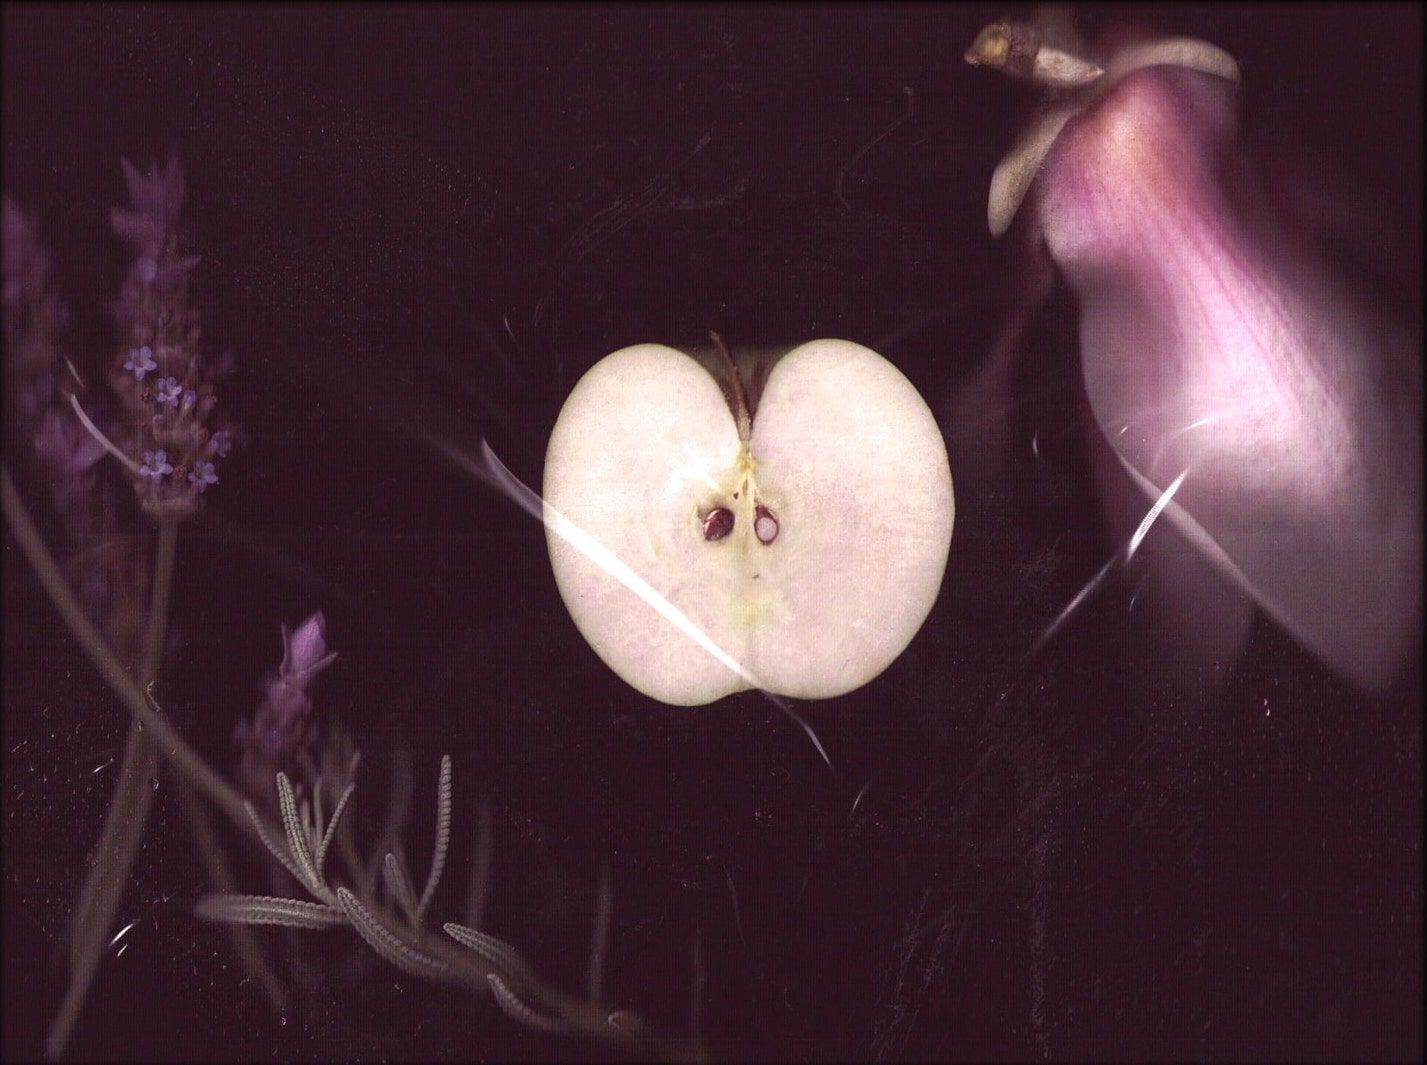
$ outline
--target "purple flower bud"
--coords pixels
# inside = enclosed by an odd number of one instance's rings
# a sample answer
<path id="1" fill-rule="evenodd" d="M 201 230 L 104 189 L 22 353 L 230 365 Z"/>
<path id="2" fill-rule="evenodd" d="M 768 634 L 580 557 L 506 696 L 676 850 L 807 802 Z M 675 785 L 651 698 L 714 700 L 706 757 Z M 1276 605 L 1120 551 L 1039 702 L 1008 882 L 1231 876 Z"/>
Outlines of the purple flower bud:
<path id="1" fill-rule="evenodd" d="M 1152 502 L 1183 474 L 1182 485 L 1164 515 L 1252 600 L 1330 665 L 1367 686 L 1390 681 L 1416 635 L 1420 604 L 1422 529 L 1420 442 L 1421 379 L 1412 338 L 1382 327 L 1281 220 L 1235 142 L 1235 84 L 1209 73 L 1163 64 L 1133 71 L 1108 89 L 1065 123 L 1037 177 L 1038 206 L 1048 248 L 1079 299 L 1085 390 L 1098 428 L 1146 502 Z"/>
<path id="2" fill-rule="evenodd" d="M 247 789 L 254 795 L 270 802 L 273 774 L 278 768 L 289 768 L 296 755 L 315 742 L 317 731 L 312 720 L 312 704 L 306 690 L 318 673 L 329 665 L 337 655 L 326 651 L 324 616 L 319 610 L 294 630 L 282 626 L 283 658 L 277 674 L 269 677 L 262 686 L 265 697 L 251 721 L 239 723 L 233 738 L 242 749 L 241 776 Z"/>
<path id="3" fill-rule="evenodd" d="M 309 617 L 294 632 L 283 626 L 284 655 L 279 670 L 279 677 L 298 688 L 303 689 L 336 658 L 336 653 L 327 653 L 325 639 L 325 617 L 320 610 Z"/>
<path id="4" fill-rule="evenodd" d="M 138 380 L 142 382 L 146 374 L 157 368 L 152 348 L 147 344 L 130 350 L 123 368 L 133 373 Z"/>

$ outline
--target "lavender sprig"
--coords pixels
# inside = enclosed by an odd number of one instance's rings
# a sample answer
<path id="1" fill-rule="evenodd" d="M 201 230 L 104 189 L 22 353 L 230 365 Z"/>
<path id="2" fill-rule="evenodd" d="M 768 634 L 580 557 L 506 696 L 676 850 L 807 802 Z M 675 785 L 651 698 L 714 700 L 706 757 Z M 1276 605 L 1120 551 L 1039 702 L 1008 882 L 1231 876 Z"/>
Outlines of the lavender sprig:
<path id="1" fill-rule="evenodd" d="M 180 226 L 186 186 L 181 163 L 172 153 L 162 166 L 154 165 L 142 173 L 126 160 L 122 162 L 131 205 L 110 211 L 113 231 L 130 246 L 132 255 L 114 312 L 122 335 L 109 377 L 124 412 L 123 423 L 116 431 L 122 448 L 133 457 L 146 456 L 132 480 L 141 505 L 154 517 L 184 518 L 196 510 L 203 492 L 220 480 L 216 462 L 231 446 L 231 430 L 210 428 L 216 400 L 217 367 L 204 357 L 199 314 L 187 299 L 190 274 L 201 258 L 188 252 L 186 235 Z M 165 456 L 157 463 L 148 462 L 149 454 Z M 223 444 L 212 443 L 221 435 Z"/>
<path id="2" fill-rule="evenodd" d="M 234 734 L 235 741 L 241 749 L 239 776 L 249 794 L 267 809 L 274 810 L 273 780 L 278 772 L 291 773 L 305 756 L 311 756 L 317 731 L 313 716 L 313 706 L 308 690 L 317 676 L 336 659 L 336 653 L 327 651 L 324 613 L 317 611 L 294 630 L 282 627 L 283 655 L 278 671 L 264 683 L 265 698 L 250 721 L 240 722 Z"/>

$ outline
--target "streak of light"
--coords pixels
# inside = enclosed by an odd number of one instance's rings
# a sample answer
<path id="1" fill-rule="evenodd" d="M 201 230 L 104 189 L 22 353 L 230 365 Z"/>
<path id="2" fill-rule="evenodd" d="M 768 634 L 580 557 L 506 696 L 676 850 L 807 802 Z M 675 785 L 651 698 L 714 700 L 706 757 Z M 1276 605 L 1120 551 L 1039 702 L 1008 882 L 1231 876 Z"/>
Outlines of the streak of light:
<path id="1" fill-rule="evenodd" d="M 1177 492 L 1189 473 L 1187 468 L 1173 481 L 1147 513 L 1132 537 L 1124 556 L 1126 561 L 1132 557 L 1155 522 Z"/>
<path id="2" fill-rule="evenodd" d="M 850 821 L 863 798 L 870 788 L 875 779 L 875 774 L 874 777 L 870 778 L 857 793 L 848 815 Z"/>
<path id="3" fill-rule="evenodd" d="M 1031 657 L 1038 654 L 1078 608 L 1101 586 L 1117 564 L 1124 564 L 1131 559 L 1158 518 L 1177 492 L 1189 473 L 1186 468 L 1160 496 L 1141 522 L 1124 549 L 1115 553 L 1083 587 L 1036 640 L 1029 653 Z"/>
<path id="4" fill-rule="evenodd" d="M 835 196 L 846 210 L 851 210 L 851 206 L 844 194 L 843 187 L 848 173 L 864 155 L 906 122 L 914 117 L 915 92 L 911 87 L 904 86 L 902 90 L 905 96 L 906 105 L 904 113 L 879 133 L 856 153 L 840 170 L 835 183 Z"/>
<path id="5" fill-rule="evenodd" d="M 1138 598 L 1142 590 L 1147 577 L 1142 577 L 1132 596 L 1127 610 L 1127 614 L 1132 613 Z"/>
<path id="6" fill-rule="evenodd" d="M 108 944 L 109 948 L 113 946 L 133 928 L 138 924 L 137 920 L 130 922 L 126 925 L 112 938 Z"/>
<path id="7" fill-rule="evenodd" d="M 1036 640 L 1030 651 L 1031 656 L 1037 655 L 1065 623 L 1073 613 L 1104 581 L 1121 556 L 1117 554 L 1112 556 L 1058 615 Z"/>
<path id="8" fill-rule="evenodd" d="M 85 412 L 79 402 L 77 395 L 71 394 L 69 398 L 72 407 L 88 432 L 97 441 L 112 455 L 133 473 L 138 474 L 141 468 L 102 433 Z"/>
<path id="9" fill-rule="evenodd" d="M 760 692 L 805 732 L 828 767 L 833 768 L 830 757 L 811 727 L 784 699 L 768 690 L 751 672 L 718 645 L 685 614 L 608 548 L 549 504 L 510 471 L 483 438 L 480 460 L 473 459 L 434 437 L 428 437 L 429 443 L 484 483 L 498 490 L 645 601 L 658 613 L 718 661 Z"/>
<path id="10" fill-rule="evenodd" d="M 741 918 L 741 912 L 737 890 L 730 874 L 725 867 L 725 875 L 727 884 L 730 891 L 733 912 L 737 934 L 744 949 L 748 950 L 748 944 L 745 935 Z"/>
<path id="11" fill-rule="evenodd" d="M 1226 416 L 1224 412 L 1218 412 L 1198 418 L 1182 427 L 1167 434 L 1159 443 L 1148 465 L 1149 469 L 1157 469 L 1164 454 L 1165 449 L 1176 439 L 1197 429 L 1221 420 Z"/>
<path id="12" fill-rule="evenodd" d="M 603 544 L 547 503 L 513 474 L 483 439 L 481 452 L 486 469 L 480 471 L 483 479 L 497 488 L 646 602 L 673 625 L 742 679 L 756 687 L 763 687 L 745 667 L 720 647 L 687 616 Z"/>

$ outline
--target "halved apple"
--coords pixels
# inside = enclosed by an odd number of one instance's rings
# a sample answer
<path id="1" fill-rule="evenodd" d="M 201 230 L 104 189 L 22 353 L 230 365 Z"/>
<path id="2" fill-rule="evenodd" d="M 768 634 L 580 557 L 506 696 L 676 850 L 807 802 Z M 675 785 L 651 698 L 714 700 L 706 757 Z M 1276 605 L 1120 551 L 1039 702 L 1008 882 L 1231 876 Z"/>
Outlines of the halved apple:
<path id="1" fill-rule="evenodd" d="M 599 360 L 580 380 L 562 408 L 548 446 L 544 478 L 547 536 L 553 571 L 563 600 L 581 633 L 610 668 L 634 688 L 665 703 L 697 706 L 752 687 L 796 698 L 830 698 L 861 687 L 889 667 L 919 630 L 937 598 L 947 559 L 954 515 L 952 481 L 941 431 L 918 391 L 888 360 L 855 342 L 827 339 L 802 344 L 777 359 L 752 410 L 731 358 L 725 358 L 725 386 L 691 354 L 653 343 L 626 347 Z M 560 532 L 561 517 L 605 549 L 640 580 Z"/>

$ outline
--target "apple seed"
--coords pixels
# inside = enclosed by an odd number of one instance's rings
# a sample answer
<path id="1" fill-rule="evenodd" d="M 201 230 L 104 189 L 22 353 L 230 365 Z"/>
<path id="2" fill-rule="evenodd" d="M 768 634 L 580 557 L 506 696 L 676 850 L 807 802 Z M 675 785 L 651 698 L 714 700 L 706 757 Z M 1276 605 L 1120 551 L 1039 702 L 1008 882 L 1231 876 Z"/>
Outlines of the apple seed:
<path id="1" fill-rule="evenodd" d="M 710 541 L 720 541 L 730 534 L 734 526 L 734 514 L 726 508 L 719 507 L 712 510 L 705 516 L 703 525 L 705 540 Z"/>
<path id="2" fill-rule="evenodd" d="M 778 522 L 767 508 L 760 504 L 755 508 L 755 521 L 754 526 L 757 537 L 765 545 L 769 544 L 777 537 L 779 530 Z"/>

